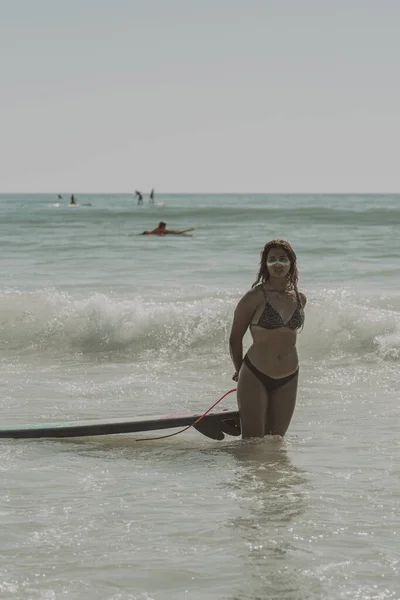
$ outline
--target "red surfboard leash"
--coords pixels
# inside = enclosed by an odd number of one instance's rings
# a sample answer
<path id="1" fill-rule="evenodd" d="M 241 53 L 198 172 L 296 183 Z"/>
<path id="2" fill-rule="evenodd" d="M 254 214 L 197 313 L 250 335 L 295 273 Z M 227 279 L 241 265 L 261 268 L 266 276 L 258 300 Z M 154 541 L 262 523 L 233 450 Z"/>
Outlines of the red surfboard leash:
<path id="1" fill-rule="evenodd" d="M 227 396 L 231 393 L 235 392 L 237 388 L 233 388 L 225 393 L 210 407 L 195 421 L 191 424 L 176 432 L 169 434 L 161 436 L 141 438 L 136 439 L 135 441 L 151 441 L 153 440 L 169 438 L 184 432 L 198 423 L 220 402 Z"/>

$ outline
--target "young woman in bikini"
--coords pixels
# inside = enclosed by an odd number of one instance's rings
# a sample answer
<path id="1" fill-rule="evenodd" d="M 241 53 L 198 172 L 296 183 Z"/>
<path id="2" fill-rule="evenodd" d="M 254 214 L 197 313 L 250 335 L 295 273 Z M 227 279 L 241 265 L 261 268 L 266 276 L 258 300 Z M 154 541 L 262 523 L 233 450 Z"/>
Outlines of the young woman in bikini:
<path id="1" fill-rule="evenodd" d="M 306 297 L 297 290 L 298 275 L 296 255 L 290 244 L 284 240 L 274 240 L 267 243 L 261 253 L 260 269 L 256 280 L 251 289 L 240 300 L 235 310 L 229 342 L 231 357 L 236 371 L 232 379 L 238 381 L 237 396 L 243 438 L 262 437 L 269 434 L 284 436 L 288 428 L 295 408 L 299 370 L 296 346 L 297 331 L 303 326 Z M 254 341 L 243 359 L 243 337 L 249 327 Z"/>

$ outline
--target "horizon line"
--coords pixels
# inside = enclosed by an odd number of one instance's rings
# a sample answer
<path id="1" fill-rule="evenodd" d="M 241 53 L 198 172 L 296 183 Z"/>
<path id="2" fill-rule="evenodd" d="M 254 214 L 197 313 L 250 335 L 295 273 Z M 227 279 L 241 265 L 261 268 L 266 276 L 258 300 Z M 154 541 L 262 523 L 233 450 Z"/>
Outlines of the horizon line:
<path id="1" fill-rule="evenodd" d="M 400 195 L 400 191 L 382 192 L 365 192 L 361 191 L 353 192 L 348 191 L 336 192 L 318 192 L 314 191 L 306 192 L 292 192 L 288 191 L 272 192 L 254 192 L 250 191 L 244 192 L 189 192 L 155 192 L 155 196 L 174 195 L 213 195 L 217 196 L 238 195 L 295 195 L 299 196 L 304 195 L 375 195 Z M 118 191 L 102 191 L 92 192 L 84 191 L 64 192 L 26 191 L 24 192 L 20 191 L 6 192 L 0 191 L 0 195 L 53 195 L 84 195 L 118 195 L 135 196 L 135 192 Z M 150 192 L 141 192 L 147 194 Z"/>

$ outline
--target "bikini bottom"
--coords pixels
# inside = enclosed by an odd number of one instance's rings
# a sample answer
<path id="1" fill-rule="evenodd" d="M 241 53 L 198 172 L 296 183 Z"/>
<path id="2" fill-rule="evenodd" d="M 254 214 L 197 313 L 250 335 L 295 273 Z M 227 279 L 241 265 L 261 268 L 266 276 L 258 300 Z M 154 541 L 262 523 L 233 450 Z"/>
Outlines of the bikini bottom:
<path id="1" fill-rule="evenodd" d="M 268 394 L 279 388 L 298 376 L 299 368 L 293 373 L 285 377 L 281 378 L 273 378 L 263 373 L 256 368 L 251 362 L 246 354 L 243 361 L 249 369 L 257 378 L 261 382 L 265 388 Z"/>

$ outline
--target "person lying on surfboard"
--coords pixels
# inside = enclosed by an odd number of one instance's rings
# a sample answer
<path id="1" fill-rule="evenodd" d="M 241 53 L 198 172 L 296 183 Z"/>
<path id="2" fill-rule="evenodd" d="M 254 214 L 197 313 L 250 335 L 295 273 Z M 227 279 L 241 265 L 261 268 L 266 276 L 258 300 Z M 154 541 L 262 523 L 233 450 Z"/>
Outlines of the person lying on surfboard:
<path id="1" fill-rule="evenodd" d="M 150 231 L 145 231 L 141 234 L 138 235 L 155 235 L 162 236 L 168 234 L 172 234 L 179 235 L 184 234 L 187 232 L 194 230 L 196 228 L 189 228 L 181 230 L 168 230 L 166 227 L 166 223 L 164 222 L 160 222 L 156 228 Z"/>

